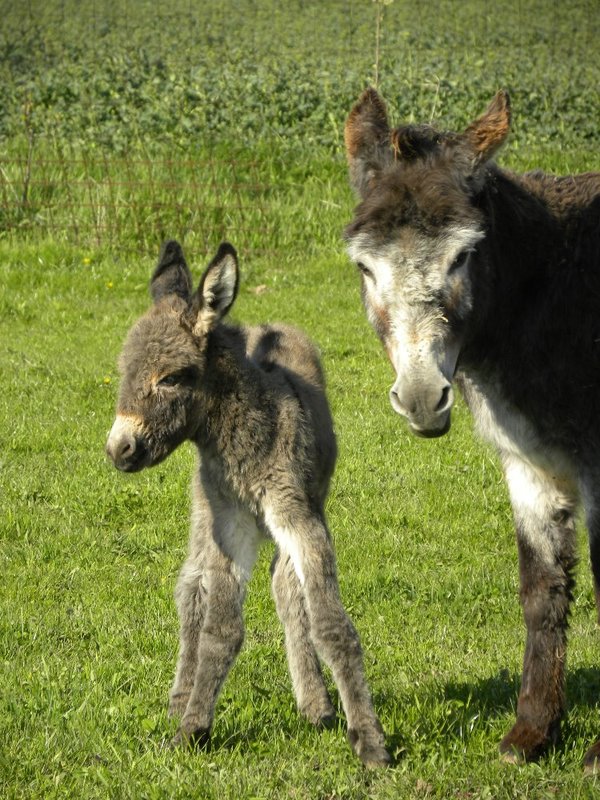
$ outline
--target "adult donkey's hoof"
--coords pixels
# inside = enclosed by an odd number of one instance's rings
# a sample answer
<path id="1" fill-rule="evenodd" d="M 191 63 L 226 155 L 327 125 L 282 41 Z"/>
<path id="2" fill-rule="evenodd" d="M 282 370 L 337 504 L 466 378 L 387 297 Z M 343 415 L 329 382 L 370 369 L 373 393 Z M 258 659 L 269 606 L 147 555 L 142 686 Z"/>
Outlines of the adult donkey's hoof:
<path id="1" fill-rule="evenodd" d="M 550 745 L 555 744 L 559 737 L 559 726 L 553 726 L 554 730 L 549 734 L 521 719 L 517 719 L 514 726 L 502 740 L 499 746 L 500 756 L 504 762 L 517 764 L 536 761 L 544 754 Z"/>
<path id="2" fill-rule="evenodd" d="M 374 730 L 360 731 L 353 729 L 348 729 L 348 738 L 353 751 L 367 768 L 376 768 L 389 767 L 393 761 L 384 746 L 384 740 L 383 733 Z"/>

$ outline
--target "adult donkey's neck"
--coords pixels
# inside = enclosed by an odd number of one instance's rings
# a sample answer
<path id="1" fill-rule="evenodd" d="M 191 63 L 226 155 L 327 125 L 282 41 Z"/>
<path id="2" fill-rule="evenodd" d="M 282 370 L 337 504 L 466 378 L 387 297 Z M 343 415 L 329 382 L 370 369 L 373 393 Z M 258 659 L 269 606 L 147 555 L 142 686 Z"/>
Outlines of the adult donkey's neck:
<path id="1" fill-rule="evenodd" d="M 460 358 L 459 367 L 467 377 L 475 378 L 481 386 L 492 387 L 539 428 L 547 441 L 573 442 L 593 424 L 590 397 L 597 387 L 600 362 L 598 307 L 600 276 L 590 253 L 594 237 L 589 220 L 590 201 L 578 203 L 577 196 L 565 199 L 569 178 L 555 178 L 538 173 L 517 175 L 495 170 L 478 200 L 487 222 L 487 235 L 480 245 L 479 271 L 474 271 L 474 301 L 475 315 Z M 596 248 L 600 244 L 595 233 Z"/>
<path id="2" fill-rule="evenodd" d="M 560 225 L 536 180 L 494 168 L 479 199 L 480 205 L 486 219 L 487 227 L 486 243 L 491 261 L 494 266 L 496 283 L 501 288 L 506 286 L 511 292 L 529 284 L 532 279 L 541 279 L 560 255 Z"/>
<path id="3" fill-rule="evenodd" d="M 469 348 L 476 358 L 494 355 L 496 348 L 505 349 L 509 340 L 520 341 L 521 331 L 531 327 L 532 316 L 548 302 L 547 293 L 553 282 L 548 278 L 564 258 L 558 223 L 542 196 L 531 191 L 523 177 L 493 168 L 476 202 L 483 215 L 486 234 L 478 248 L 477 268 L 473 271 L 474 309 L 473 324 L 468 337 Z"/>

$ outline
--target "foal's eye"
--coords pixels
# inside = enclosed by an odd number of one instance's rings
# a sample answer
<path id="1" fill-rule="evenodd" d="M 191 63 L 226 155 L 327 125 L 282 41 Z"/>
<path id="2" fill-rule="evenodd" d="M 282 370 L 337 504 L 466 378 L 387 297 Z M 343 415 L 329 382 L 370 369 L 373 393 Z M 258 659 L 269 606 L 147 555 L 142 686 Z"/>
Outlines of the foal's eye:
<path id="1" fill-rule="evenodd" d="M 357 266 L 362 275 L 369 278 L 374 279 L 374 277 L 373 273 L 365 264 L 361 262 L 357 262 Z"/>
<path id="2" fill-rule="evenodd" d="M 158 381 L 158 386 L 163 387 L 171 387 L 183 384 L 193 383 L 196 377 L 196 370 L 193 368 L 186 368 L 166 375 Z"/>
<path id="3" fill-rule="evenodd" d="M 448 272 L 449 275 L 457 271 L 467 264 L 471 250 L 463 250 L 457 255 L 450 265 Z"/>
<path id="4" fill-rule="evenodd" d="M 177 385 L 180 381 L 177 373 L 171 374 L 164 377 L 158 381 L 158 386 L 173 386 Z"/>

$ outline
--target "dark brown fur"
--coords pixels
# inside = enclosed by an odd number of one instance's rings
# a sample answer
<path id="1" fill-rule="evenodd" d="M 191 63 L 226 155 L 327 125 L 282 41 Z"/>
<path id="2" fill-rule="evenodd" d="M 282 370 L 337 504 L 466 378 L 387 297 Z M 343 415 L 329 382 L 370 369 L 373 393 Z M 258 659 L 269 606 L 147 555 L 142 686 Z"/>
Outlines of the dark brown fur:
<path id="1" fill-rule="evenodd" d="M 511 493 L 519 547 L 521 594 L 527 637 L 516 723 L 500 744 L 505 758 L 534 759 L 558 739 L 565 705 L 564 678 L 568 613 L 572 597 L 575 556 L 575 513 L 580 503 L 586 511 L 596 598 L 600 592 L 600 173 L 556 177 L 536 171 L 521 175 L 502 170 L 490 160 L 508 135 L 511 114 L 507 93 L 499 92 L 485 113 L 460 133 L 438 132 L 428 126 L 405 126 L 386 132 L 383 101 L 367 89 L 348 117 L 346 137 L 351 180 L 362 200 L 345 232 L 353 258 L 363 261 L 363 295 L 369 316 L 394 362 L 398 378 L 390 394 L 394 406 L 420 435 L 442 435 L 450 428 L 451 382 L 461 387 L 481 432 L 498 447 Z M 387 295 L 394 289 L 394 306 L 403 310 L 383 328 L 377 322 L 384 314 L 377 286 L 384 275 Z M 596 743 L 586 755 L 586 768 L 594 769 L 600 748 Z M 426 333 L 412 363 L 411 348 L 419 339 L 420 325 Z"/>

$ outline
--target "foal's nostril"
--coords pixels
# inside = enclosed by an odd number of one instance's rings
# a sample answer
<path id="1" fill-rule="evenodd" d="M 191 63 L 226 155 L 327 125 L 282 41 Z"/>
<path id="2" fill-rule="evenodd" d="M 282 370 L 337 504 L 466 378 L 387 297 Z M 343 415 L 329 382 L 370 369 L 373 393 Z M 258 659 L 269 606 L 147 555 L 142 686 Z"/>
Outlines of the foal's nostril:
<path id="1" fill-rule="evenodd" d="M 119 468 L 123 468 L 131 464 L 143 456 L 143 446 L 138 446 L 135 436 L 129 435 L 123 435 L 116 441 L 109 439 L 106 450 L 113 463 Z"/>
<path id="2" fill-rule="evenodd" d="M 135 451 L 135 440 L 131 439 L 128 439 L 122 442 L 118 452 L 118 457 L 123 458 L 127 458 L 131 456 Z"/>

